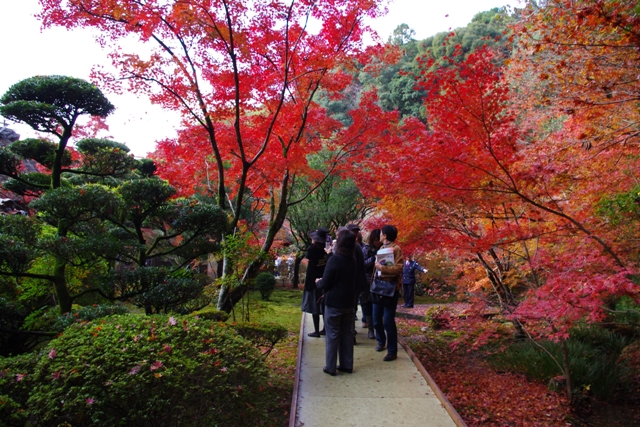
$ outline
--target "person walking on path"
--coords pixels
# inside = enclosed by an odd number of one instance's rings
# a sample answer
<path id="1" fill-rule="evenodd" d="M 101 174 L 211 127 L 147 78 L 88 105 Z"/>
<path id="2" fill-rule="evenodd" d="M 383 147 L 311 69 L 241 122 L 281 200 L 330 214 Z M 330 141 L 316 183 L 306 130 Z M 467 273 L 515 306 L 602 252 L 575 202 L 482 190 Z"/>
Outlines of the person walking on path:
<path id="1" fill-rule="evenodd" d="M 349 373 L 353 371 L 354 340 L 353 339 L 354 305 L 357 295 L 357 263 L 355 255 L 356 235 L 348 229 L 341 227 L 337 232 L 337 240 L 334 252 L 327 262 L 322 278 L 317 280 L 317 287 L 324 292 L 326 344 L 325 355 L 326 361 L 323 371 L 328 374 L 334 376 L 337 370 Z"/>
<path id="2" fill-rule="evenodd" d="M 363 254 L 366 278 L 369 285 L 372 280 L 372 276 L 374 272 L 375 256 L 378 249 L 382 246 L 382 242 L 380 240 L 380 229 L 373 229 L 368 236 L 368 243 L 362 248 Z M 366 324 L 369 339 L 376 339 L 373 322 L 371 296 L 368 288 L 366 291 L 360 294 L 361 304 L 364 317 L 363 328 Z"/>
<path id="3" fill-rule="evenodd" d="M 402 280 L 403 296 L 404 302 L 403 307 L 408 308 L 414 308 L 414 299 L 416 279 L 415 274 L 416 270 L 426 273 L 426 269 L 422 267 L 414 260 L 412 255 L 409 255 L 403 267 L 402 274 Z"/>
<path id="4" fill-rule="evenodd" d="M 328 230 L 323 227 L 309 233 L 312 240 L 312 244 L 307 250 L 305 256 L 308 260 L 307 270 L 305 279 L 302 306 L 302 311 L 311 314 L 313 319 L 314 331 L 308 334 L 311 337 L 319 337 L 324 334 L 324 330 L 320 332 L 320 317 L 323 313 L 322 295 L 322 291 L 316 287 L 316 279 L 323 276 L 327 260 L 327 254 L 325 251 L 325 246 Z"/>
<path id="5" fill-rule="evenodd" d="M 390 266 L 388 265 L 381 265 L 377 260 L 374 265 L 375 269 L 381 273 L 375 278 L 391 283 L 395 286 L 395 291 L 393 296 L 388 297 L 372 293 L 373 301 L 373 319 L 377 342 L 376 351 L 380 352 L 387 349 L 387 354 L 384 356 L 383 361 L 394 361 L 397 357 L 397 327 L 395 321 L 395 316 L 400 293 L 402 272 L 404 261 L 403 255 L 400 247 L 395 242 L 397 235 L 397 228 L 392 225 L 386 225 L 381 228 L 381 234 L 382 248 L 393 248 L 394 264 Z"/>

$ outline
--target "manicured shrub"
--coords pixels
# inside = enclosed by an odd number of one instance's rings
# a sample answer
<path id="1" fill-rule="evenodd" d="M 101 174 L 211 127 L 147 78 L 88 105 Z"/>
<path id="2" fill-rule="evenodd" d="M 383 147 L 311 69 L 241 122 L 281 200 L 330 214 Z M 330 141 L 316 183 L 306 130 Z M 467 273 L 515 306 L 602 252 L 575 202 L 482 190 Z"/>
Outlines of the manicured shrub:
<path id="1" fill-rule="evenodd" d="M 224 311 L 216 310 L 204 311 L 198 312 L 194 315 L 204 319 L 209 320 L 216 322 L 225 322 L 229 319 L 229 314 Z"/>
<path id="2" fill-rule="evenodd" d="M 287 337 L 288 332 L 285 327 L 277 324 L 269 323 L 258 324 L 254 323 L 242 323 L 232 325 L 233 328 L 244 338 L 252 342 L 263 354 L 265 359 L 273 349 L 277 343 Z"/>
<path id="3" fill-rule="evenodd" d="M 273 274 L 266 272 L 261 272 L 255 279 L 255 289 L 259 291 L 263 300 L 268 301 L 275 288 L 276 284 L 276 280 Z"/>
<path id="4" fill-rule="evenodd" d="M 137 316 L 128 315 L 107 317 L 91 323 L 73 324 L 61 336 L 51 342 L 46 354 L 41 357 L 33 378 L 39 385 L 34 387 L 28 402 L 30 421 L 37 425 L 57 426 L 66 423 L 75 426 L 256 426 L 265 415 L 265 409 L 257 397 L 268 375 L 259 354 L 251 344 L 225 325 L 190 316 Z"/>
<path id="5" fill-rule="evenodd" d="M 61 331 L 63 330 L 75 322 L 82 321 L 92 321 L 104 317 L 117 314 L 127 314 L 129 310 L 125 306 L 118 304 L 102 304 L 98 305 L 92 305 L 81 307 L 74 306 L 71 313 L 69 313 L 59 316 L 56 321 L 54 329 Z"/>

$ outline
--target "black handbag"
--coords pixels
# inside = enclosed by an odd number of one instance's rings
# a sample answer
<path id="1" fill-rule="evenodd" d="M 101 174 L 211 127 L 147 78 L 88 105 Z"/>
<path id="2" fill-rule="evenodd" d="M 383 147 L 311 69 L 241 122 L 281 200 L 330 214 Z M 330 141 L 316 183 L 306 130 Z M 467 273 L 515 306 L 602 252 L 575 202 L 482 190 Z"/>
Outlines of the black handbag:
<path id="1" fill-rule="evenodd" d="M 376 294 L 389 297 L 393 297 L 395 293 L 395 284 L 381 279 L 374 276 L 371 286 L 370 291 Z"/>

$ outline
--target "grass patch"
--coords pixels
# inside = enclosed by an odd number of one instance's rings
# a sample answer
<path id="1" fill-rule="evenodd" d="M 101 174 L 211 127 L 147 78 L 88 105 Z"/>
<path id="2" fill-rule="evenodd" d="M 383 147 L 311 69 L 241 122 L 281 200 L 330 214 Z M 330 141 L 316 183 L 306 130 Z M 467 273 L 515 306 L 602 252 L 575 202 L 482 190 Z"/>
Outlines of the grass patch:
<path id="1" fill-rule="evenodd" d="M 265 425 L 280 426 L 288 425 L 295 373 L 300 325 L 302 315 L 301 308 L 302 290 L 280 289 L 276 288 L 270 296 L 269 301 L 263 301 L 258 291 L 252 291 L 249 296 L 249 310 L 251 322 L 259 323 L 274 323 L 285 327 L 288 332 L 287 337 L 276 345 L 274 349 L 265 361 L 270 373 L 269 383 L 265 389 L 262 397 L 270 403 L 270 419 L 265 420 Z"/>
<path id="2" fill-rule="evenodd" d="M 290 331 L 297 334 L 299 331 L 301 320 L 301 308 L 302 292 L 298 290 L 290 290 L 276 289 L 271 295 L 269 301 L 263 301 L 259 292 L 255 291 L 251 292 L 249 298 L 249 306 L 251 321 L 259 323 L 266 322 L 276 323 L 285 327 Z"/>

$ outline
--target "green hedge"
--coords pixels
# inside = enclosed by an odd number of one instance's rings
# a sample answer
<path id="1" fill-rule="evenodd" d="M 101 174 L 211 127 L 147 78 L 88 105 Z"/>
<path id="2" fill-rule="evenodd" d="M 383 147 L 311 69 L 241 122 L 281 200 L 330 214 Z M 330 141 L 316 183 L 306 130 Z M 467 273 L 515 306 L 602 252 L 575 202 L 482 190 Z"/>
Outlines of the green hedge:
<path id="1" fill-rule="evenodd" d="M 238 323 L 231 326 L 237 331 L 239 335 L 253 343 L 262 353 L 265 359 L 275 347 L 276 344 L 286 338 L 288 334 L 288 330 L 283 326 L 271 323 L 255 324 L 257 323 Z"/>
<path id="2" fill-rule="evenodd" d="M 0 391 L 0 396 L 12 396 L 13 401 L 6 404 L 5 409 L 14 411 L 18 408 L 26 412 L 30 425 L 47 426 L 70 425 L 75 426 L 255 426 L 265 417 L 267 409 L 257 397 L 267 380 L 267 372 L 258 351 L 230 327 L 193 316 L 137 316 L 126 315 L 106 317 L 93 322 L 72 325 L 41 354 L 36 365 L 28 368 L 0 360 L 0 372 L 6 372 Z M 24 401 L 24 389 L 16 400 L 14 392 L 24 386 L 30 386 L 28 401 Z M 20 379 L 15 376 L 20 369 Z"/>

